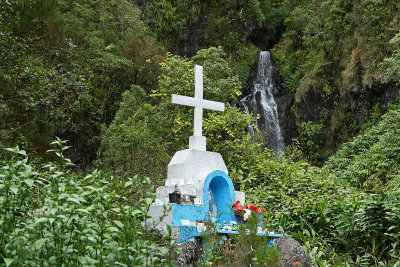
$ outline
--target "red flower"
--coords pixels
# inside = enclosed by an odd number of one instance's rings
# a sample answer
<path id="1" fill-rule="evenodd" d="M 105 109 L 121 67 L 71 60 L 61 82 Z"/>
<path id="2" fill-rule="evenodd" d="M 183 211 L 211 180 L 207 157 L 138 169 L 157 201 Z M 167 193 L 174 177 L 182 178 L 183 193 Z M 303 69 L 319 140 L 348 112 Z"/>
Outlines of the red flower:
<path id="1" fill-rule="evenodd" d="M 246 207 L 246 208 L 251 210 L 255 212 L 261 213 L 262 212 L 261 209 L 256 206 L 251 204 L 247 204 Z"/>
<path id="2" fill-rule="evenodd" d="M 238 204 L 235 208 L 235 212 L 234 210 L 235 213 L 239 211 L 242 211 L 244 209 L 243 206 L 239 205 Z"/>
<path id="3" fill-rule="evenodd" d="M 240 204 L 240 201 L 236 201 L 232 206 L 234 208 Z"/>
<path id="4" fill-rule="evenodd" d="M 294 265 L 299 266 L 300 264 L 300 263 L 296 261 L 295 260 Z"/>

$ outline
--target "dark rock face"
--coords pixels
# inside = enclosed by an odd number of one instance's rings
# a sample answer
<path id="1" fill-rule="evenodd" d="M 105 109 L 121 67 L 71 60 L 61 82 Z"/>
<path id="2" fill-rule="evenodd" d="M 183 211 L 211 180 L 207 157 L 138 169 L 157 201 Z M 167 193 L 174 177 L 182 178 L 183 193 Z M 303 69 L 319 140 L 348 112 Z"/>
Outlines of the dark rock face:
<path id="1" fill-rule="evenodd" d="M 291 267 L 295 266 L 293 262 L 298 262 L 302 265 L 299 266 L 306 267 L 312 267 L 312 265 L 308 255 L 304 247 L 300 245 L 297 241 L 287 236 L 283 237 L 275 240 L 275 245 L 280 252 L 281 254 L 281 260 L 283 265 L 281 266 L 286 267 Z"/>
<path id="2" fill-rule="evenodd" d="M 324 95 L 323 85 L 310 82 L 309 84 L 303 83 L 300 89 L 296 91 L 295 102 L 295 118 L 297 128 L 303 122 L 311 121 L 315 123 L 322 123 L 325 125 L 324 132 L 324 148 L 325 152 L 321 159 L 324 160 L 330 155 L 334 153 L 342 143 L 346 142 L 359 132 L 374 112 L 385 113 L 388 108 L 388 103 L 395 102 L 399 95 L 399 91 L 395 83 L 382 79 L 384 78 L 374 77 L 368 82 L 361 83 L 359 75 L 360 71 L 355 71 L 351 80 L 336 81 L 331 85 L 332 93 Z M 323 122 L 321 114 L 325 114 L 326 118 Z"/>
<path id="3" fill-rule="evenodd" d="M 360 58 L 351 60 L 346 67 L 341 70 L 340 75 L 331 74 L 332 76 L 318 79 L 306 76 L 302 80 L 295 93 L 291 93 L 287 90 L 282 77 L 277 73 L 274 79 L 278 81 L 276 85 L 278 89 L 275 98 L 278 108 L 279 118 L 285 145 L 290 144 L 293 138 L 298 138 L 301 131 L 300 127 L 303 122 L 312 122 L 324 125 L 320 158 L 321 163 L 336 151 L 342 143 L 346 142 L 359 133 L 365 123 L 369 122 L 372 115 L 376 112 L 383 114 L 388 110 L 388 103 L 398 101 L 399 97 L 398 86 L 392 81 L 386 81 L 380 70 L 375 70 Z M 324 73 L 335 72 L 334 68 L 327 65 Z M 247 87 L 244 92 L 248 91 Z"/>
<path id="4" fill-rule="evenodd" d="M 374 79 L 371 83 L 362 85 L 355 90 L 352 90 L 344 96 L 347 100 L 347 106 L 346 104 L 347 111 L 353 113 L 356 121 L 358 125 L 362 125 L 366 121 L 368 114 L 365 113 L 365 110 L 373 110 L 375 105 L 378 105 L 378 109 L 382 112 L 386 112 L 388 103 L 394 101 L 398 98 L 399 94 L 399 90 L 395 83 L 391 82 L 387 82 L 383 80 L 379 79 Z"/>
<path id="5" fill-rule="evenodd" d="M 280 124 L 282 133 L 283 134 L 284 142 L 287 145 L 291 143 L 293 138 L 298 137 L 298 132 L 296 128 L 295 119 L 295 115 L 291 108 L 294 104 L 294 94 L 288 92 L 287 88 L 284 82 L 282 76 L 278 75 L 277 79 L 279 79 L 278 88 L 280 88 L 275 96 L 275 100 L 277 104 Z"/>

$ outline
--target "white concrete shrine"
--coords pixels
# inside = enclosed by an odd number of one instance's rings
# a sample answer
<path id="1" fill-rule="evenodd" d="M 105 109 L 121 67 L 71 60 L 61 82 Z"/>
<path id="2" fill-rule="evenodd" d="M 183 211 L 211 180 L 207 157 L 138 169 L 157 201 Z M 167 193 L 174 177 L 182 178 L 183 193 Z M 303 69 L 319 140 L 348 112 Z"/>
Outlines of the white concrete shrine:
<path id="1" fill-rule="evenodd" d="M 203 67 L 196 65 L 194 70 L 195 74 L 195 97 L 190 97 L 172 94 L 172 103 L 177 104 L 194 107 L 194 133 L 189 139 L 189 148 L 176 152 L 172 159 L 168 165 L 168 175 L 164 186 L 157 188 L 155 201 L 149 210 L 148 215 L 155 220 L 152 222 L 148 222 L 150 228 L 156 229 L 162 231 L 166 231 L 166 225 L 173 225 L 174 235 L 178 237 L 181 242 L 191 238 L 197 234 L 196 225 L 196 221 L 215 216 L 215 220 L 224 221 L 238 221 L 229 205 L 239 199 L 243 204 L 245 200 L 244 192 L 234 191 L 233 184 L 228 174 L 228 170 L 220 153 L 206 151 L 206 137 L 202 136 L 202 127 L 203 109 L 209 109 L 219 111 L 224 111 L 224 104 L 222 103 L 203 99 Z M 173 203 L 170 202 L 169 195 L 177 191 L 181 196 L 181 204 Z M 165 211 L 165 206 L 172 209 L 162 221 L 156 221 L 162 216 Z M 185 234 L 181 231 L 186 231 Z"/>
<path id="2" fill-rule="evenodd" d="M 244 205 L 245 201 L 245 192 L 236 191 L 222 157 L 219 153 L 206 151 L 206 139 L 202 134 L 202 117 L 204 108 L 219 111 L 224 111 L 224 104 L 203 99 L 203 87 L 202 66 L 195 66 L 195 98 L 177 95 L 172 95 L 172 103 L 194 107 L 194 135 L 189 138 L 189 149 L 176 152 L 168 166 L 168 176 L 164 186 L 157 188 L 155 202 L 150 206 L 147 214 L 151 219 L 146 221 L 147 226 L 151 229 L 161 232 L 168 233 L 167 227 L 172 226 L 172 236 L 178 243 L 192 242 L 211 231 L 224 235 L 229 234 L 239 234 L 237 226 L 242 223 L 232 208 L 232 204 L 238 201 Z M 283 236 L 272 233 L 267 233 L 262 227 L 262 215 L 261 221 L 258 225 L 257 235 L 270 236 L 267 246 L 272 246 L 274 238 Z M 207 229 L 205 222 L 215 223 L 216 229 Z"/>

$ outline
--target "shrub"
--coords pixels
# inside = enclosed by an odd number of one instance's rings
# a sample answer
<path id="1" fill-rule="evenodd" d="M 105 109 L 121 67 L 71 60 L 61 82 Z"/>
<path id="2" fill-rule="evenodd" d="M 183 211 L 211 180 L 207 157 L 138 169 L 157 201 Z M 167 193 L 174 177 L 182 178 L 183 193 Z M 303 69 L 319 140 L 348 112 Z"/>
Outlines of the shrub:
<path id="1" fill-rule="evenodd" d="M 71 163 L 63 155 L 65 141 L 59 139 L 53 143 L 58 146 L 54 151 L 59 159 L 59 163 L 49 163 L 41 168 L 29 164 L 26 152 L 17 147 L 7 150 L 13 153 L 12 158 L 0 170 L 0 261 L 7 266 L 35 265 L 44 266 L 64 265 L 73 266 L 82 265 L 109 266 L 113 265 L 124 266 L 166 266 L 171 261 L 170 254 L 173 248 L 170 239 L 154 238 L 143 227 L 148 208 L 153 199 L 153 194 L 147 178 L 135 176 L 131 178 L 122 186 L 113 177 L 96 170 L 83 177 L 71 173 L 66 169 Z M 164 248 L 156 243 L 163 243 Z"/>
<path id="2" fill-rule="evenodd" d="M 260 218 L 256 213 L 252 213 L 246 224 L 240 225 L 238 231 L 239 231 L 239 235 L 231 234 L 227 236 L 214 233 L 215 224 L 208 228 L 209 234 L 201 236 L 204 243 L 203 248 L 203 256 L 199 262 L 201 266 L 254 266 L 268 266 L 270 267 L 281 266 L 280 254 L 277 248 L 273 246 L 269 247 L 266 246 L 270 238 L 263 236 L 256 236 L 257 228 Z"/>

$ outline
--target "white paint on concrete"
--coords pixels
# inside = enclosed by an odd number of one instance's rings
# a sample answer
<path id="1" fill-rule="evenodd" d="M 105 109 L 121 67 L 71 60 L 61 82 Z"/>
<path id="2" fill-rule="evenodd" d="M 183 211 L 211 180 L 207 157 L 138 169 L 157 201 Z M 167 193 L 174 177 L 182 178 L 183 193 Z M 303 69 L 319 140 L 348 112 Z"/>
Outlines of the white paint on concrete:
<path id="1" fill-rule="evenodd" d="M 167 231 L 167 225 L 173 226 L 172 225 L 172 209 L 171 204 L 166 204 L 168 205 L 160 205 L 150 206 L 147 215 L 152 218 L 151 219 L 147 219 L 146 222 L 148 228 L 151 229 L 164 233 L 168 232 Z"/>
<path id="2" fill-rule="evenodd" d="M 206 137 L 202 136 L 190 136 L 189 139 L 189 148 L 191 149 L 195 149 L 203 151 L 206 151 Z"/>
<path id="3" fill-rule="evenodd" d="M 188 195 L 197 197 L 198 195 L 198 189 L 196 186 L 192 185 L 181 185 L 177 186 L 173 185 L 171 186 L 162 186 L 157 188 L 156 191 L 156 200 L 155 198 L 156 205 L 161 205 L 168 204 L 169 202 L 169 194 L 173 193 L 177 188 L 181 194 L 184 195 Z"/>
<path id="4" fill-rule="evenodd" d="M 168 186 L 179 185 L 194 184 L 199 178 L 203 182 L 208 174 L 213 171 L 218 170 L 224 171 L 228 175 L 228 171 L 222 157 L 219 153 L 200 150 L 194 149 L 188 149 L 176 152 L 174 156 L 168 165 L 168 176 L 165 185 Z M 205 173 L 205 175 L 198 177 L 200 173 Z"/>

